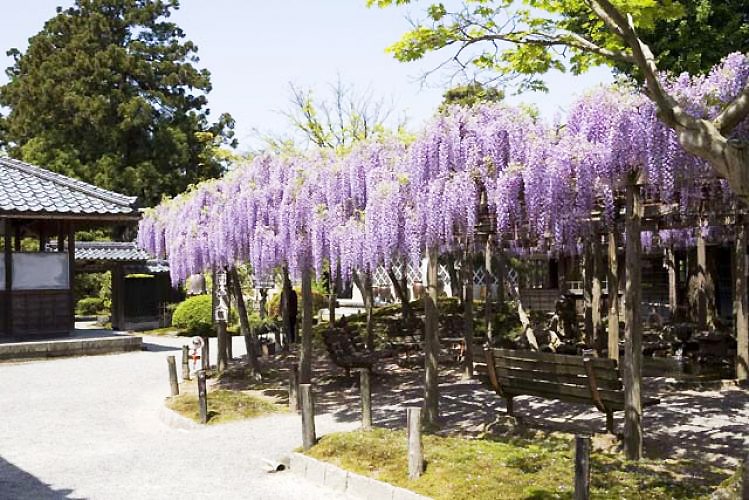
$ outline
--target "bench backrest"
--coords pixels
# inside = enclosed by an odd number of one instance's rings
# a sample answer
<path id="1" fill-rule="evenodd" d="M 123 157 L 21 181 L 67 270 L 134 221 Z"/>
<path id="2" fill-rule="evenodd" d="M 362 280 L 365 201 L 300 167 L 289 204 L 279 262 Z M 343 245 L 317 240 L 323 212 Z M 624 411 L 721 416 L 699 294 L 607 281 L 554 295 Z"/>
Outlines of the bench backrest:
<path id="1" fill-rule="evenodd" d="M 615 359 L 588 357 L 505 349 L 487 349 L 485 353 L 487 362 L 487 371 L 492 385 L 499 394 L 505 397 L 524 394 L 591 404 L 601 407 L 617 407 L 623 404 L 623 390 L 620 373 Z"/>

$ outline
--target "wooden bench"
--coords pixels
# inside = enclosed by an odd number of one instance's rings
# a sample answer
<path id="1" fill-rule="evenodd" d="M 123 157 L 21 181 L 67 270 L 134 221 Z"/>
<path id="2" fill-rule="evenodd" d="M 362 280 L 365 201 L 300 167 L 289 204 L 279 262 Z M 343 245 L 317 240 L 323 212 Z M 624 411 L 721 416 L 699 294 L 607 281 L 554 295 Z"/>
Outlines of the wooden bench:
<path id="1" fill-rule="evenodd" d="M 366 368 L 371 370 L 373 366 L 380 356 L 376 353 L 372 353 L 361 351 L 356 345 L 352 336 L 345 331 L 333 330 L 324 331 L 323 337 L 326 347 L 333 363 L 345 370 L 347 377 L 350 377 L 350 370 L 353 368 Z"/>
<path id="2" fill-rule="evenodd" d="M 588 357 L 505 349 L 484 349 L 490 383 L 497 393 L 507 401 L 507 413 L 513 417 L 513 397 L 521 395 L 529 395 L 594 406 L 606 414 L 606 427 L 610 433 L 614 434 L 613 412 L 624 410 L 624 391 L 620 373 L 616 360 L 604 358 Z M 642 407 L 658 404 L 659 400 L 655 398 L 642 398 Z"/>

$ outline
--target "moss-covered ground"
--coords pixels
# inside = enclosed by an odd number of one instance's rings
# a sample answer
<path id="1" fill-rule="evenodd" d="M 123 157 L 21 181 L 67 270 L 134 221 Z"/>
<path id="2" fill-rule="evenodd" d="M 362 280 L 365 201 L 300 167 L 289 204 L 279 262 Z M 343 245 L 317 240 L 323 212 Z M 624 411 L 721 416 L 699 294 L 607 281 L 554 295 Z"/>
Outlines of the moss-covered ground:
<path id="1" fill-rule="evenodd" d="M 287 411 L 285 407 L 264 396 L 235 391 L 218 389 L 208 392 L 208 424 L 215 424 Z M 200 422 L 197 394 L 189 393 L 167 399 L 167 407 L 196 422 Z"/>
<path id="2" fill-rule="evenodd" d="M 375 429 L 369 432 L 360 431 L 327 435 L 307 453 L 313 457 L 334 463 L 345 469 L 397 485 L 437 499 L 563 499 L 572 498 L 574 477 L 574 437 L 569 435 L 497 436 L 476 439 L 423 435 L 423 447 L 427 470 L 418 480 L 410 481 L 407 477 L 407 453 L 405 432 Z M 706 498 L 729 475 L 725 470 L 687 460 L 669 460 L 629 462 L 617 454 L 595 452 L 592 457 L 592 499 L 687 499 Z"/>

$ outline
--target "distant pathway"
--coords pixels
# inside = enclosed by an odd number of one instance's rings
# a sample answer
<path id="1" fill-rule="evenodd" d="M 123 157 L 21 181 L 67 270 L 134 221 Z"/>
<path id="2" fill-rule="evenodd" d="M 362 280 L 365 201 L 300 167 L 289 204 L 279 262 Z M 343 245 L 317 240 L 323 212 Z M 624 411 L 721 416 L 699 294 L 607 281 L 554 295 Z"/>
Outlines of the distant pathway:
<path id="1" fill-rule="evenodd" d="M 188 340 L 147 336 L 144 341 L 150 351 L 115 355 L 75 358 L 0 365 L 0 499 L 54 499 L 77 498 L 107 499 L 218 498 L 284 499 L 288 498 L 325 499 L 338 497 L 287 473 L 269 474 L 262 470 L 263 459 L 278 457 L 301 445 L 301 424 L 298 415 L 279 415 L 185 431 L 168 427 L 157 417 L 169 389 L 165 356 L 172 354 L 179 356 L 178 348 Z M 317 417 L 318 434 L 353 428 L 356 423 L 336 423 L 330 414 Z M 236 338 L 234 356 L 243 355 L 242 338 Z"/>

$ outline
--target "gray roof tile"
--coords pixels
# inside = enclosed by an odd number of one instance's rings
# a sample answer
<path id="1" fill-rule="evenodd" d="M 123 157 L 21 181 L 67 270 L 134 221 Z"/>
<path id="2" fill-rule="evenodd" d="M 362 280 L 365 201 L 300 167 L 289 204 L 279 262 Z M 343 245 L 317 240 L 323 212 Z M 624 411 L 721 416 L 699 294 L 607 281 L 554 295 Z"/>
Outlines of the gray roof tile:
<path id="1" fill-rule="evenodd" d="M 152 259 L 146 251 L 138 248 L 134 242 L 84 242 L 76 241 L 75 246 L 75 257 L 76 261 L 89 260 L 120 261 L 125 262 L 144 262 Z"/>
<path id="2" fill-rule="evenodd" d="M 25 163 L 10 158 L 0 157 L 0 214 L 26 213 L 79 215 L 94 216 L 138 216 L 136 205 L 136 198 L 123 195 Z"/>

